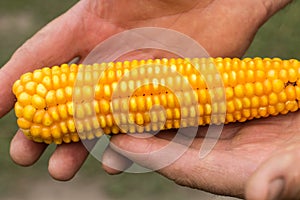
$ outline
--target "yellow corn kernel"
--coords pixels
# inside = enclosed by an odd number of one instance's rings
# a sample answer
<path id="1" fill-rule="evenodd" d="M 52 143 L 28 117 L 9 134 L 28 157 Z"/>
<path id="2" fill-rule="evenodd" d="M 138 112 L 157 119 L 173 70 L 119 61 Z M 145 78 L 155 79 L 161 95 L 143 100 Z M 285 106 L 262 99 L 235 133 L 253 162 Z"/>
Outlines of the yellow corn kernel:
<path id="1" fill-rule="evenodd" d="M 60 88 L 60 78 L 58 74 L 59 73 L 55 74 L 52 76 L 52 86 L 54 90 L 56 90 Z"/>
<path id="2" fill-rule="evenodd" d="M 51 76 L 45 76 L 42 81 L 42 83 L 46 88 L 48 90 L 52 90 L 53 89 L 52 86 L 52 81 L 50 77 Z"/>
<path id="3" fill-rule="evenodd" d="M 299 100 L 300 100 L 300 87 L 299 86 L 295 86 L 296 99 Z"/>
<path id="4" fill-rule="evenodd" d="M 42 120 L 42 124 L 47 127 L 52 125 L 53 121 L 52 117 L 50 116 L 49 112 L 45 112 L 45 113 Z"/>
<path id="5" fill-rule="evenodd" d="M 97 118 L 100 118 L 98 120 L 101 128 L 105 128 L 106 127 L 106 123 L 105 116 L 101 115 Z M 126 120 L 126 122 L 127 122 L 127 121 Z"/>
<path id="6" fill-rule="evenodd" d="M 264 96 L 260 97 L 260 102 L 259 100 L 260 106 L 265 107 L 267 107 L 269 103 L 269 99 L 267 95 L 262 95 Z"/>
<path id="7" fill-rule="evenodd" d="M 22 129 L 27 130 L 29 130 L 31 126 L 32 123 L 24 118 L 18 118 L 17 121 L 18 126 Z"/>
<path id="8" fill-rule="evenodd" d="M 131 112 L 137 112 L 138 110 L 137 106 L 138 107 L 137 101 L 136 103 L 136 98 L 135 97 L 131 97 L 129 101 L 129 106 L 130 104 L 129 108 Z"/>
<path id="9" fill-rule="evenodd" d="M 295 87 L 291 85 L 288 85 L 285 89 L 285 91 L 287 96 L 287 100 L 290 101 L 292 101 L 297 98 L 296 97 Z"/>
<path id="10" fill-rule="evenodd" d="M 269 105 L 267 109 L 268 109 L 268 113 L 271 115 L 276 115 L 277 114 L 276 107 Z"/>
<path id="11" fill-rule="evenodd" d="M 100 112 L 100 107 L 98 101 L 94 100 L 93 103 L 93 111 L 97 114 L 101 113 Z"/>
<path id="12" fill-rule="evenodd" d="M 35 107 L 31 105 L 28 105 L 24 107 L 23 116 L 25 119 L 32 122 L 33 118 L 34 114 L 35 116 L 36 109 Z"/>
<path id="13" fill-rule="evenodd" d="M 24 89 L 25 87 L 25 91 L 29 94 L 31 95 L 35 94 L 37 85 L 37 83 L 32 81 L 30 81 L 26 83 Z"/>
<path id="14" fill-rule="evenodd" d="M 298 109 L 298 105 L 297 102 L 292 100 L 293 101 L 287 101 L 286 104 L 286 109 L 289 111 L 293 112 L 297 110 Z"/>
<path id="15" fill-rule="evenodd" d="M 32 137 L 32 139 L 35 143 L 36 142 L 40 143 L 44 141 L 41 137 Z"/>
<path id="16" fill-rule="evenodd" d="M 52 90 L 48 92 L 45 98 L 45 99 L 47 106 L 48 107 L 55 106 L 57 105 L 56 92 L 53 90 Z"/>
<path id="17" fill-rule="evenodd" d="M 59 123 L 60 119 L 60 118 L 58 110 L 56 106 L 54 107 L 52 107 L 48 109 L 48 112 L 54 121 L 58 121 Z"/>
<path id="18" fill-rule="evenodd" d="M 135 121 L 137 125 L 143 125 L 144 123 L 144 118 L 142 114 L 140 113 L 136 113 L 136 120 Z"/>
<path id="19" fill-rule="evenodd" d="M 18 102 L 23 106 L 25 106 L 31 104 L 31 100 L 32 96 L 25 92 L 22 92 L 18 97 Z"/>
<path id="20" fill-rule="evenodd" d="M 287 101 L 287 94 L 285 90 L 284 90 L 280 92 L 279 91 L 278 98 L 279 102 L 283 102 L 282 103 Z"/>
<path id="21" fill-rule="evenodd" d="M 68 119 L 67 122 L 67 126 L 69 131 L 72 133 L 76 132 L 75 124 L 73 119 Z"/>
<path id="22" fill-rule="evenodd" d="M 257 81 L 261 81 L 265 80 L 265 72 L 261 70 L 257 70 L 255 74 L 255 80 Z"/>
<path id="23" fill-rule="evenodd" d="M 279 80 L 280 79 L 276 79 L 272 81 L 272 87 L 274 92 L 277 93 L 281 92 L 284 88 L 284 84 L 283 81 Z"/>
<path id="24" fill-rule="evenodd" d="M 67 105 L 66 103 L 68 114 L 71 116 L 73 116 L 73 102 L 67 102 Z"/>
<path id="25" fill-rule="evenodd" d="M 240 89 L 244 89 L 244 92 L 245 96 L 250 97 L 254 96 L 254 84 L 252 83 L 245 83 L 244 87 Z"/>
<path id="26" fill-rule="evenodd" d="M 67 125 L 68 124 L 64 121 L 61 121 L 59 124 L 59 126 L 63 134 L 68 134 L 69 132 Z"/>
<path id="27" fill-rule="evenodd" d="M 34 123 L 37 124 L 42 124 L 43 118 L 45 114 L 46 111 L 43 109 L 39 110 L 37 110 L 34 115 L 33 120 Z"/>
<path id="28" fill-rule="evenodd" d="M 62 138 L 54 138 L 53 141 L 57 144 L 62 144 L 63 141 Z"/>
<path id="29" fill-rule="evenodd" d="M 39 83 L 36 88 L 36 94 L 42 97 L 45 97 L 48 92 L 47 88 L 42 84 Z"/>
<path id="30" fill-rule="evenodd" d="M 276 93 L 273 92 L 269 95 L 268 102 L 270 105 L 276 105 L 278 102 L 278 98 Z"/>
<path id="31" fill-rule="evenodd" d="M 251 112 L 250 109 L 243 109 L 242 112 L 243 117 L 247 118 L 246 119 L 250 117 L 251 116 Z"/>
<path id="32" fill-rule="evenodd" d="M 23 92 L 25 91 L 23 90 L 25 90 L 23 85 L 21 85 L 21 81 L 19 80 L 15 82 L 13 86 L 13 89 L 12 90 L 14 94 L 18 96 Z"/>
<path id="33" fill-rule="evenodd" d="M 242 100 L 242 104 L 243 108 L 247 109 L 250 108 L 251 108 L 251 100 L 249 98 L 245 97 L 243 98 L 242 98 L 241 102 Z M 226 112 L 226 110 L 223 111 Z"/>
<path id="34" fill-rule="evenodd" d="M 66 86 L 65 89 L 65 97 L 67 101 L 71 101 L 72 99 L 73 90 L 71 86 Z"/>
<path id="35" fill-rule="evenodd" d="M 21 83 L 25 85 L 26 83 L 32 80 L 32 73 L 28 72 L 28 73 L 23 74 L 20 78 Z"/>
<path id="36" fill-rule="evenodd" d="M 91 123 L 94 131 L 95 130 L 100 128 L 100 125 L 96 116 L 91 118 Z"/>
<path id="37" fill-rule="evenodd" d="M 56 96 L 57 104 L 65 104 L 67 101 L 65 94 L 64 89 L 60 88 L 56 90 Z"/>
<path id="38" fill-rule="evenodd" d="M 92 125 L 90 121 L 92 120 L 86 119 L 84 121 L 83 119 L 84 132 L 87 133 L 92 131 Z"/>
<path id="39" fill-rule="evenodd" d="M 280 69 L 279 73 L 278 78 L 284 82 L 288 82 L 289 79 L 287 70 L 285 69 Z"/>
<path id="40" fill-rule="evenodd" d="M 17 118 L 19 118 L 23 117 L 23 111 L 24 107 L 18 102 L 16 102 L 14 107 L 15 113 Z"/>
<path id="41" fill-rule="evenodd" d="M 64 88 L 68 86 L 68 78 L 66 74 L 67 73 L 62 73 L 60 76 L 60 82 L 61 80 L 60 84 L 60 88 Z"/>
<path id="42" fill-rule="evenodd" d="M 267 79 L 267 81 L 266 79 L 263 83 L 263 90 L 264 94 L 270 94 L 272 91 L 272 85 L 271 81 Z"/>
<path id="43" fill-rule="evenodd" d="M 276 69 L 272 69 L 268 71 L 267 76 L 270 80 L 273 80 L 278 78 L 278 71 Z"/>
<path id="44" fill-rule="evenodd" d="M 103 99 L 99 101 L 100 105 L 100 109 L 102 114 L 108 114 L 110 110 L 110 106 L 108 101 Z"/>
<path id="45" fill-rule="evenodd" d="M 41 69 L 43 74 L 45 75 L 43 76 L 50 76 L 51 74 L 51 69 L 49 67 L 45 67 Z M 34 71 L 33 73 L 35 73 Z"/>
<path id="46" fill-rule="evenodd" d="M 68 109 L 66 105 L 64 104 L 60 104 L 62 105 L 58 105 L 58 107 L 57 107 L 60 118 L 64 120 L 65 119 L 67 119 L 69 115 L 68 114 Z"/>
<path id="47" fill-rule="evenodd" d="M 51 69 L 51 74 L 55 76 L 56 75 L 61 73 L 61 68 L 58 66 L 53 66 Z"/>
<path id="48" fill-rule="evenodd" d="M 68 135 L 64 135 L 63 138 L 63 142 L 66 143 L 70 143 L 72 141 L 71 137 L 67 134 Z"/>
<path id="49" fill-rule="evenodd" d="M 59 138 L 60 140 L 62 137 L 62 135 L 59 125 L 55 124 L 49 129 L 51 129 L 51 133 L 53 138 L 56 139 L 57 139 L 59 140 L 56 141 L 60 141 Z"/>
<path id="50" fill-rule="evenodd" d="M 32 105 L 37 109 L 42 109 L 46 108 L 46 103 L 45 99 L 40 96 L 36 94 L 35 93 L 32 97 Z"/>
<path id="51" fill-rule="evenodd" d="M 281 112 L 285 109 L 285 104 L 280 102 L 276 104 L 275 107 L 275 109 L 278 110 L 276 111 L 280 113 Z"/>
<path id="52" fill-rule="evenodd" d="M 289 68 L 288 70 L 289 82 L 296 82 L 297 80 L 298 79 L 296 70 L 292 68 Z"/>
<path id="53" fill-rule="evenodd" d="M 37 83 L 40 83 L 42 80 L 44 76 L 43 72 L 41 71 L 43 70 L 37 69 L 39 70 L 35 70 L 32 76 L 32 80 Z"/>
<path id="54" fill-rule="evenodd" d="M 41 125 L 37 125 L 35 124 L 31 126 L 30 131 L 32 137 L 37 137 L 41 136 L 42 132 L 42 126 Z"/>
<path id="55" fill-rule="evenodd" d="M 249 69 L 248 71 L 247 69 L 246 76 L 246 81 L 249 82 L 255 82 L 255 76 L 254 71 Z"/>
<path id="56" fill-rule="evenodd" d="M 258 114 L 262 117 L 266 117 L 268 115 L 267 110 L 267 108 L 265 107 L 260 107 L 258 110 Z"/>
<path id="57" fill-rule="evenodd" d="M 51 133 L 50 128 L 47 127 L 43 127 L 42 130 L 41 137 L 45 139 L 51 139 Z"/>
<path id="58" fill-rule="evenodd" d="M 244 90 L 245 90 L 243 86 L 243 85 L 240 84 L 234 87 L 234 93 L 236 97 L 240 98 L 244 97 Z"/>
<path id="59" fill-rule="evenodd" d="M 256 96 L 260 96 L 264 94 L 264 87 L 262 82 L 255 82 L 254 87 L 255 85 L 255 94 Z"/>

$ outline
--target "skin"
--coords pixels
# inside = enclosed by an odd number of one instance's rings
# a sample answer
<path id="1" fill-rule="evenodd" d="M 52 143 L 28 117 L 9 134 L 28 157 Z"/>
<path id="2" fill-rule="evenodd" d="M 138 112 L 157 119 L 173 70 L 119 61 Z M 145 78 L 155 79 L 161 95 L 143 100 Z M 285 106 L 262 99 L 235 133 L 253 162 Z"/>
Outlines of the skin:
<path id="1" fill-rule="evenodd" d="M 219 0 L 178 0 L 174 1 L 168 0 L 114 0 L 108 1 L 82 0 L 67 12 L 50 23 L 19 48 L 0 72 L 0 79 L 3 86 L 0 92 L 0 117 L 5 115 L 13 106 L 14 98 L 11 92 L 11 87 L 14 81 L 18 79 L 21 74 L 45 66 L 51 66 L 67 62 L 78 56 L 82 59 L 99 43 L 112 35 L 131 28 L 150 26 L 170 28 L 186 34 L 199 42 L 208 51 L 211 56 L 241 57 L 250 44 L 260 26 L 274 14 L 290 2 L 289 0 L 227 0 L 226 2 Z M 166 167 L 156 171 L 181 185 L 204 190 L 218 194 L 235 196 L 250 199 L 270 199 L 277 197 L 283 199 L 299 198 L 300 173 L 295 164 L 299 159 L 300 136 L 298 132 L 300 116 L 298 112 L 286 115 L 251 121 L 243 124 L 238 123 L 227 125 L 223 129 L 221 139 L 210 154 L 200 161 L 198 154 L 205 132 L 205 128 L 200 128 L 197 137 L 181 158 Z M 117 166 L 122 169 L 126 169 L 134 162 L 151 169 L 161 162 L 159 158 L 150 156 L 150 153 L 168 144 L 173 137 L 174 133 L 170 131 L 147 138 L 137 138 L 126 135 L 113 136 L 111 140 L 112 145 L 107 149 L 103 157 L 103 167 L 109 174 L 116 174 L 122 172 L 108 166 Z M 88 153 L 81 143 L 59 145 L 49 160 L 49 172 L 54 179 L 61 180 L 70 180 L 80 168 L 86 158 Z M 27 140 L 19 130 L 11 142 L 10 154 L 13 160 L 19 165 L 28 166 L 36 162 L 47 146 L 43 144 L 38 144 Z M 122 59 L 139 58 L 156 58 L 168 56 L 160 52 L 142 50 L 131 55 L 127 55 Z M 145 153 L 149 156 L 136 156 L 136 153 Z M 185 145 L 180 143 L 176 146 L 180 148 Z"/>

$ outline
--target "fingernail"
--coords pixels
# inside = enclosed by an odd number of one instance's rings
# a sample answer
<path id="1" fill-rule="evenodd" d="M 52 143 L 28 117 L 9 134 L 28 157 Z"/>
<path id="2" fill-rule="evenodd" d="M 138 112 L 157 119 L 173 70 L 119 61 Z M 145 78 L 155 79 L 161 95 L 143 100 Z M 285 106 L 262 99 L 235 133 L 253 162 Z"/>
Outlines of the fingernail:
<path id="1" fill-rule="evenodd" d="M 285 183 L 284 179 L 280 178 L 273 180 L 269 185 L 268 200 L 279 200 L 284 190 L 284 187 Z"/>

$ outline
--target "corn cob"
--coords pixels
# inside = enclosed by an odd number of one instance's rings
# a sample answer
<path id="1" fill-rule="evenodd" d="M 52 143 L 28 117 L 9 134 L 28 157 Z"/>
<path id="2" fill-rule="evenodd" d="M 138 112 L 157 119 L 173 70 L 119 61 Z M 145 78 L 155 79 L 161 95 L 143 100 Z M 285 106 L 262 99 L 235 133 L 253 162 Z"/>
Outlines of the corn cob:
<path id="1" fill-rule="evenodd" d="M 13 92 L 17 99 L 15 106 L 15 111 L 17 118 L 17 124 L 29 139 L 39 142 L 62 144 L 61 143 L 77 142 L 81 139 L 91 139 L 106 134 L 114 134 L 126 132 L 131 133 L 202 125 L 239 122 L 272 115 L 284 114 L 298 110 L 300 103 L 300 64 L 296 59 L 287 60 L 264 58 L 244 59 L 232 58 L 208 58 L 195 59 L 165 59 L 117 62 L 88 65 L 65 64 L 49 68 L 38 69 L 31 73 L 24 74 L 14 83 Z M 208 72 L 211 64 L 218 70 L 224 88 L 214 88 L 215 93 L 208 91 L 208 81 L 212 82 L 217 78 L 215 74 Z M 162 72 L 161 64 L 179 74 L 175 79 Z M 146 82 L 148 74 L 162 74 L 156 84 L 150 81 Z M 159 85 L 166 82 L 176 85 L 175 90 Z M 214 98 L 221 100 L 223 95 L 224 99 L 215 105 L 211 102 Z M 161 105 L 165 110 L 158 109 L 150 109 L 155 105 Z M 127 80 L 122 79 L 129 71 L 133 71 Z M 182 87 L 187 80 L 192 92 L 187 88 Z M 205 78 L 201 73 L 205 68 L 208 74 Z M 190 106 L 193 98 L 196 102 L 196 106 Z M 91 69 L 80 74 L 80 69 Z M 133 93 L 128 96 L 129 87 Z M 142 64 L 147 67 L 138 69 Z M 137 81 L 136 77 L 142 78 Z"/>

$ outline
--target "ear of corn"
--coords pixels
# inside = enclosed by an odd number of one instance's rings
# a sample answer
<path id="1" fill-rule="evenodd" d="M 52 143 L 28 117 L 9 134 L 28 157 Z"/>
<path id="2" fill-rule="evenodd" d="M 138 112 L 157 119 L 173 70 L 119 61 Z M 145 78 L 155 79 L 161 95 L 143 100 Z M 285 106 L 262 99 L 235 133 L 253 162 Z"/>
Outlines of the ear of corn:
<path id="1" fill-rule="evenodd" d="M 242 60 L 235 58 L 211 58 L 207 59 L 171 59 L 132 61 L 86 65 L 63 65 L 40 69 L 33 72 L 24 74 L 13 86 L 13 92 L 17 99 L 15 110 L 18 125 L 29 139 L 39 142 L 62 144 L 61 143 L 77 142 L 81 139 L 91 139 L 106 134 L 128 133 L 141 132 L 201 125 L 239 122 L 272 115 L 284 114 L 298 110 L 300 95 L 300 64 L 296 59 L 287 60 L 264 58 L 246 58 Z M 208 83 L 214 81 L 219 77 L 209 71 L 212 63 L 218 71 L 224 88 L 218 87 L 208 91 Z M 180 76 L 171 76 L 170 72 L 176 72 Z M 204 68 L 207 75 L 202 75 Z M 84 68 L 84 73 L 78 72 Z M 184 84 L 185 80 L 189 84 Z"/>

